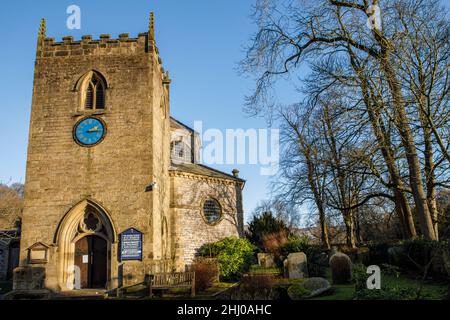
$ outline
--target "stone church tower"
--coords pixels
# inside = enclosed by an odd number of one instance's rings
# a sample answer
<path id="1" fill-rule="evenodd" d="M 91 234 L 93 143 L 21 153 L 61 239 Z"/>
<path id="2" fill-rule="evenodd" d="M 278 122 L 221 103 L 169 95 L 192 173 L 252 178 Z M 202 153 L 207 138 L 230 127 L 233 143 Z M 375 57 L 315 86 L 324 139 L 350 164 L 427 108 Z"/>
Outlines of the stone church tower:
<path id="1" fill-rule="evenodd" d="M 191 129 L 170 116 L 170 75 L 164 70 L 155 41 L 153 13 L 148 31 L 132 38 L 122 33 L 118 39 L 111 39 L 109 35 L 101 35 L 99 41 L 85 35 L 80 42 L 65 36 L 61 43 L 46 37 L 45 20 L 42 21 L 39 33 L 35 68 L 25 191 L 25 207 L 23 215 L 20 266 L 15 272 L 15 290 L 48 288 L 59 292 L 76 288 L 113 288 L 143 281 L 145 275 L 157 272 L 183 271 L 193 260 L 197 249 L 203 244 L 229 236 L 240 236 L 243 230 L 242 191 L 245 182 L 236 175 L 229 175 L 197 163 L 200 144 L 198 135 Z"/>

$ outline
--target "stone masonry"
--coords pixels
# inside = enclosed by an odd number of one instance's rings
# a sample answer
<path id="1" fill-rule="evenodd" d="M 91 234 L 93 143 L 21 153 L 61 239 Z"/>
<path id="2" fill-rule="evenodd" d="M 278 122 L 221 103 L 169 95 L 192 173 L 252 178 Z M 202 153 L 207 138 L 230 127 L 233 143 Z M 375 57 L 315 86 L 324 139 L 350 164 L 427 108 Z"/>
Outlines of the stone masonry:
<path id="1" fill-rule="evenodd" d="M 71 264 L 75 242 L 85 236 L 80 229 L 85 208 L 95 209 L 104 228 L 97 231 L 108 243 L 107 272 L 107 288 L 114 288 L 120 285 L 140 282 L 149 273 L 184 269 L 192 260 L 198 248 L 204 243 L 242 234 L 242 191 L 245 181 L 233 176 L 207 170 L 203 172 L 171 168 L 170 80 L 162 65 L 154 35 L 154 24 L 152 16 L 148 32 L 139 34 L 136 39 L 122 33 L 117 40 L 103 34 L 97 41 L 85 35 L 80 42 L 66 36 L 61 43 L 47 37 L 43 20 L 39 33 L 34 78 L 25 190 L 25 203 L 23 216 L 20 263 L 21 268 L 45 268 L 45 287 L 56 291 L 71 290 Z M 74 143 L 73 130 L 77 121 L 90 116 L 100 118 L 106 124 L 107 132 L 104 140 L 94 147 L 86 148 Z M 119 235 L 131 227 L 143 232 L 143 261 L 121 262 L 119 258 Z M 85 94 L 82 83 L 89 72 L 99 74 L 105 83 L 105 108 L 101 110 L 86 110 L 81 102 Z M 206 224 L 202 216 L 202 200 L 212 196 L 220 201 L 224 217 L 215 225 Z M 49 251 L 36 263 L 30 263 L 30 248 L 38 242 Z M 150 191 L 145 189 L 152 183 L 158 186 Z"/>

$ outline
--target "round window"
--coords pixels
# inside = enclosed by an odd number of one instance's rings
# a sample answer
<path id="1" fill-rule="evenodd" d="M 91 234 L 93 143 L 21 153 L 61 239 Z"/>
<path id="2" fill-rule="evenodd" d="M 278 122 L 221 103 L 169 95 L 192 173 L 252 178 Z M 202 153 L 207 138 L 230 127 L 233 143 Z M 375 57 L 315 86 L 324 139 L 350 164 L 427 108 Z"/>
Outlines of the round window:
<path id="1" fill-rule="evenodd" d="M 219 203 L 219 202 L 214 199 L 209 199 L 204 202 L 203 209 L 203 213 L 206 220 L 208 224 L 214 224 L 218 222 L 220 220 L 221 216 L 221 207 Z"/>

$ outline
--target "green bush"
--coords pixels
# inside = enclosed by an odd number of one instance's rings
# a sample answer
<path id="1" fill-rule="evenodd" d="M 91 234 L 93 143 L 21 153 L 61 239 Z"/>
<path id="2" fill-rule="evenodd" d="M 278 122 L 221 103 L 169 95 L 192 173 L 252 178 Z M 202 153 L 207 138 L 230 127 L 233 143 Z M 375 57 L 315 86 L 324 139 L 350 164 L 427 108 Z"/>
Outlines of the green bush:
<path id="1" fill-rule="evenodd" d="M 419 238 L 420 239 L 406 240 L 399 242 L 370 243 L 366 245 L 370 248 L 368 264 L 373 265 L 380 265 L 388 263 L 407 271 L 415 273 L 419 276 L 423 275 L 424 267 L 428 265 L 433 258 L 432 266 L 429 270 L 429 275 L 438 278 L 445 279 L 449 277 L 447 270 L 450 269 L 446 262 L 444 255 L 446 251 L 450 255 L 450 241 L 432 241 Z M 396 253 L 390 257 L 388 252 L 389 248 L 397 248 L 402 250 L 402 253 Z"/>
<path id="2" fill-rule="evenodd" d="M 248 227 L 247 238 L 262 251 L 265 251 L 264 244 L 264 240 L 265 236 L 269 235 L 280 234 L 284 233 L 288 236 L 290 234 L 288 226 L 282 220 L 278 219 L 270 212 L 265 212 L 261 214 L 254 216 Z"/>
<path id="3" fill-rule="evenodd" d="M 355 292 L 362 291 L 360 290 L 365 290 L 367 287 L 367 279 L 369 275 L 367 273 L 367 267 L 362 264 L 357 264 L 353 266 L 352 273 L 352 281 L 355 285 Z"/>
<path id="4" fill-rule="evenodd" d="M 383 286 L 380 290 L 371 290 L 367 289 L 367 278 L 370 276 L 366 273 L 367 269 L 363 264 L 358 264 L 353 267 L 352 279 L 355 285 L 355 299 L 358 300 L 411 300 L 416 299 L 417 295 L 417 290 L 411 287 L 405 288 L 387 286 Z M 383 272 L 392 272 L 398 277 L 399 275 L 398 268 L 388 265 L 383 265 Z"/>
<path id="5" fill-rule="evenodd" d="M 365 245 L 369 248 L 369 257 L 367 263 L 371 265 L 379 265 L 383 263 L 388 263 L 389 260 L 388 249 L 393 246 L 397 245 L 397 243 L 391 242 L 380 242 L 376 243 L 369 243 Z"/>
<path id="6" fill-rule="evenodd" d="M 244 273 L 248 271 L 250 266 L 254 263 L 255 259 L 254 253 L 256 248 L 245 238 L 230 237 L 214 243 L 204 245 L 199 250 L 199 255 L 206 257 L 216 257 L 219 263 L 220 275 L 221 279 L 225 281 L 237 281 Z"/>
<path id="7" fill-rule="evenodd" d="M 417 263 L 419 266 L 424 266 L 430 262 L 433 256 L 434 250 L 438 249 L 442 245 L 439 242 L 422 239 L 415 239 L 413 240 L 407 240 L 402 242 L 401 244 L 404 250 L 404 260 L 401 261 L 402 265 L 399 267 L 407 267 L 413 269 Z"/>
<path id="8" fill-rule="evenodd" d="M 403 249 L 403 253 L 397 265 L 403 269 L 415 272 L 419 275 L 423 275 L 424 270 L 427 265 L 431 263 L 432 265 L 428 271 L 428 275 L 438 278 L 445 279 L 449 277 L 444 256 L 444 251 L 446 251 L 448 256 L 450 253 L 450 242 L 441 241 L 441 242 L 422 239 L 416 239 L 412 240 L 407 240 L 400 243 Z"/>
<path id="9" fill-rule="evenodd" d="M 393 276 L 396 278 L 399 278 L 401 273 L 401 269 L 398 267 L 393 265 L 387 264 L 382 264 L 381 267 L 383 274 Z"/>
<path id="10" fill-rule="evenodd" d="M 305 237 L 290 237 L 287 243 L 282 246 L 281 251 L 283 255 L 283 256 L 287 257 L 290 253 L 302 252 L 307 253 L 307 252 L 311 246 L 310 245 L 308 239 Z"/>

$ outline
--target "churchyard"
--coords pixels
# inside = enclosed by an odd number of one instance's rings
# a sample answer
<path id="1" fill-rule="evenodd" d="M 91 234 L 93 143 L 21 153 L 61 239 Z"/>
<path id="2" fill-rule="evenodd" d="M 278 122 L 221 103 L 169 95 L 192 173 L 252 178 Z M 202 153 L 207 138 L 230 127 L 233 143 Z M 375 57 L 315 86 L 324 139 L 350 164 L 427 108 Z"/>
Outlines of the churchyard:
<path id="1" fill-rule="evenodd" d="M 407 242 L 367 244 L 367 246 L 353 249 L 343 246 L 335 246 L 330 250 L 309 243 L 307 239 L 292 237 L 279 247 L 273 245 L 270 253 L 264 252 L 246 238 L 229 238 L 202 247 L 192 268 L 196 273 L 196 296 L 190 299 L 201 300 L 377 300 L 448 300 L 449 287 L 448 276 L 448 258 L 449 247 L 439 247 L 432 243 L 421 240 Z M 123 295 L 122 299 L 189 299 L 189 290 L 177 289 L 156 291 L 152 298 L 147 295 L 144 287 L 143 291 L 128 295 Z"/>

